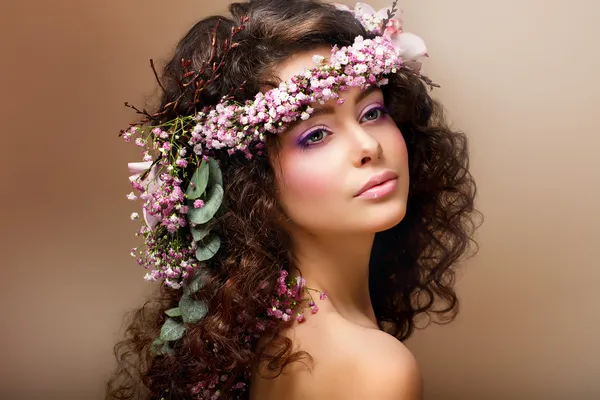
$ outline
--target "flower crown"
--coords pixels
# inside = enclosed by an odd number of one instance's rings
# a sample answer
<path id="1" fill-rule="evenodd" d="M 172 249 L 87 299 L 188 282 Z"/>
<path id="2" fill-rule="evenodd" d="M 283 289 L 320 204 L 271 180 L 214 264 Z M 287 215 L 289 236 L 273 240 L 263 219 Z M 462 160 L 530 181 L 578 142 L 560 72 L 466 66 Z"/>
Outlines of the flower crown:
<path id="1" fill-rule="evenodd" d="M 241 153 L 250 158 L 262 152 L 266 135 L 282 133 L 290 122 L 309 119 L 313 111 L 310 104 L 335 99 L 341 104 L 340 93 L 352 87 L 365 88 L 372 85 L 382 86 L 388 83 L 388 76 L 402 70 L 415 74 L 432 87 L 436 85 L 420 73 L 419 58 L 428 55 L 422 38 L 402 30 L 402 20 L 394 19 L 396 2 L 391 7 L 376 11 L 364 3 L 357 3 L 354 11 L 343 5 L 335 5 L 340 9 L 352 12 L 370 34 L 377 35 L 372 39 L 356 38 L 352 46 L 332 47 L 330 58 L 313 56 L 315 66 L 242 104 L 226 96 L 215 106 L 205 107 L 195 114 L 178 116 L 170 121 L 157 123 L 165 112 L 152 115 L 131 107 L 148 118 L 121 132 L 123 138 L 143 148 L 143 162 L 129 163 L 131 184 L 137 193 L 132 192 L 126 197 L 131 200 L 141 199 L 144 223 L 137 235 L 144 237 L 144 248 L 132 248 L 131 255 L 148 271 L 145 280 L 163 280 L 166 285 L 175 289 L 184 288 L 179 307 L 167 311 L 168 318 L 153 346 L 158 353 L 170 353 L 169 343 L 182 337 L 186 324 L 199 321 L 207 312 L 207 306 L 193 298 L 202 285 L 204 263 L 213 257 L 221 245 L 219 236 L 212 232 L 210 222 L 220 212 L 224 194 L 224 185 L 218 163 L 211 156 L 217 151 L 225 151 L 229 154 Z M 286 321 L 290 319 L 291 308 L 299 303 L 307 289 L 303 279 L 288 277 L 286 271 L 282 270 L 272 308 L 266 311 L 269 317 Z M 204 70 L 185 73 L 191 80 L 181 84 L 185 88 L 196 88 L 195 99 L 202 88 L 197 79 Z M 222 63 L 208 62 L 206 67 L 222 68 Z M 232 39 L 223 54 L 236 46 Z M 177 107 L 180 97 L 166 106 Z M 311 300 L 308 304 L 315 313 L 316 305 Z M 232 29 L 232 37 L 244 27 Z M 139 213 L 132 213 L 131 219 L 140 219 Z M 182 66 L 189 67 L 191 63 L 183 59 Z M 302 322 L 303 316 L 299 313 L 295 318 Z M 150 155 L 151 151 L 159 155 L 155 158 Z"/>

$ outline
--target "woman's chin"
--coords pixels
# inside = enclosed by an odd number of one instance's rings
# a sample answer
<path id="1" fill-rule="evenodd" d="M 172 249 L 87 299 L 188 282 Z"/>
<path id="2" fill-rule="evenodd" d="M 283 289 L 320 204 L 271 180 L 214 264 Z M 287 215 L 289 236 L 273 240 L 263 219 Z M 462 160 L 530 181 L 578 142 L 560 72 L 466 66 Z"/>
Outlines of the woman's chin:
<path id="1" fill-rule="evenodd" d="M 406 203 L 402 202 L 401 204 L 396 204 L 393 206 L 389 204 L 378 210 L 374 210 L 371 213 L 365 214 L 366 218 L 365 222 L 367 230 L 372 233 L 381 232 L 392 228 L 399 224 L 404 218 L 406 214 Z"/>

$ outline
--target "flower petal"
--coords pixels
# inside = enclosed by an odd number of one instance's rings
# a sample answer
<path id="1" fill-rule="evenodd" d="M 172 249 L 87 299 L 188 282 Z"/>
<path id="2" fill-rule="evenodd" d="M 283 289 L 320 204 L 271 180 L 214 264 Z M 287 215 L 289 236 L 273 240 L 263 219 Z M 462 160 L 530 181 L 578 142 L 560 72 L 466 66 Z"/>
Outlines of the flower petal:
<path id="1" fill-rule="evenodd" d="M 150 168 L 152 164 L 152 161 L 149 161 L 145 162 L 134 162 L 128 163 L 128 168 L 130 172 L 130 173 L 134 174 L 138 174 L 138 175 Z"/>
<path id="2" fill-rule="evenodd" d="M 154 165 L 145 178 L 139 183 L 146 188 L 146 193 L 151 194 L 156 192 L 161 187 L 162 183 L 157 179 L 158 165 Z M 147 162 L 136 162 L 128 163 L 129 171 L 134 174 L 130 176 L 129 180 L 134 180 L 151 167 L 153 163 L 151 160 Z M 157 226 L 160 221 L 158 217 L 151 215 L 144 207 L 143 212 L 143 217 L 148 227 L 152 230 Z"/>
<path id="3" fill-rule="evenodd" d="M 425 43 L 423 39 L 416 35 L 408 32 L 404 32 L 392 38 L 393 42 L 397 49 L 399 49 L 400 55 L 403 61 L 409 61 L 414 60 L 420 57 L 427 56 L 427 49 Z"/>
<path id="4" fill-rule="evenodd" d="M 355 13 L 359 15 L 364 14 L 374 14 L 376 13 L 374 8 L 369 5 L 365 3 L 363 3 L 357 2 L 355 8 Z"/>
<path id="5" fill-rule="evenodd" d="M 388 11 L 391 11 L 391 7 L 387 7 L 381 9 L 375 13 L 375 16 L 379 18 L 386 19 L 388 14 Z"/>
<path id="6" fill-rule="evenodd" d="M 160 219 L 148 213 L 147 209 L 143 209 L 143 216 L 148 227 L 152 230 L 157 226 L 160 221 Z"/>
<path id="7" fill-rule="evenodd" d="M 349 11 L 351 10 L 347 5 L 339 3 L 333 3 L 333 4 L 336 8 L 340 10 Z"/>

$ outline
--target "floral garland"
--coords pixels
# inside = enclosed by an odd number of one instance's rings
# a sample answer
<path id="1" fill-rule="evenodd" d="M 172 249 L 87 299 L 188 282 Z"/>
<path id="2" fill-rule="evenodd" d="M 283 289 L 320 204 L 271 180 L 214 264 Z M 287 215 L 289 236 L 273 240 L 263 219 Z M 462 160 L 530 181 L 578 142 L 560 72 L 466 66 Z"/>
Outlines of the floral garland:
<path id="1" fill-rule="evenodd" d="M 419 36 L 403 31 L 401 21 L 392 17 L 397 11 L 395 0 L 393 6 L 376 12 L 366 4 L 358 3 L 353 11 L 342 5 L 336 7 L 353 13 L 369 33 L 379 35 L 372 39 L 357 37 L 351 46 L 333 47 L 329 59 L 319 56 L 313 56 L 314 67 L 241 104 L 226 96 L 215 107 L 206 107 L 192 115 L 181 115 L 167 122 L 157 123 L 164 112 L 153 116 L 131 107 L 149 117 L 121 132 L 122 138 L 143 148 L 143 162 L 129 163 L 130 181 L 135 190 L 126 196 L 130 200 L 141 199 L 144 223 L 136 235 L 144 238 L 144 247 L 132 249 L 131 254 L 148 271 L 144 279 L 152 281 L 163 280 L 164 284 L 174 289 L 182 289 L 182 295 L 177 307 L 166 311 L 167 318 L 151 348 L 155 354 L 169 355 L 173 352 L 172 343 L 182 338 L 188 325 L 198 323 L 208 312 L 208 306 L 194 297 L 204 284 L 205 264 L 220 250 L 220 237 L 211 231 L 211 222 L 220 212 L 224 194 L 223 178 L 217 162 L 212 156 L 215 151 L 225 151 L 229 154 L 242 153 L 248 158 L 261 153 L 266 135 L 282 133 L 290 122 L 309 119 L 313 111 L 310 104 L 335 99 L 341 104 L 340 93 L 352 87 L 365 88 L 372 85 L 382 86 L 388 83 L 388 76 L 402 70 L 419 76 L 428 86 L 438 86 L 420 73 L 419 57 L 428 56 L 425 44 Z M 288 276 L 288 272 L 282 269 L 271 302 L 271 308 L 265 310 L 265 319 L 303 322 L 306 318 L 297 308 L 309 307 L 314 314 L 318 309 L 303 278 Z M 201 398 L 217 398 L 219 385 L 231 378 L 215 372 L 192 389 Z M 242 345 L 250 347 L 265 327 L 259 323 L 249 332 L 245 332 L 246 342 Z M 223 62 L 214 62 L 211 57 L 208 64 L 213 65 L 213 77 L 218 75 L 215 69 L 223 67 Z M 202 86 L 190 81 L 184 86 L 196 88 L 195 98 Z M 185 74 L 197 79 L 205 69 Z M 228 387 L 244 390 L 243 381 Z M 237 45 L 231 39 L 225 53 Z M 141 219 L 138 213 L 131 213 L 131 220 Z M 176 99 L 167 106 L 175 107 L 180 99 Z M 232 29 L 232 37 L 244 27 Z M 151 151 L 160 155 L 155 159 L 150 155 Z M 184 60 L 182 68 L 192 64 Z M 320 293 L 320 299 L 326 299 L 326 293 Z"/>

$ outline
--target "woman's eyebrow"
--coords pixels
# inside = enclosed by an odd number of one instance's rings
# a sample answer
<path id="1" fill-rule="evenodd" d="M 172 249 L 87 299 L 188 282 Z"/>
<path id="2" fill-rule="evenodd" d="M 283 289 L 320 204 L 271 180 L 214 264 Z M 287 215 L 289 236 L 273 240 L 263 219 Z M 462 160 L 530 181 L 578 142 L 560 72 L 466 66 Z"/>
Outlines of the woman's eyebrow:
<path id="1" fill-rule="evenodd" d="M 311 114 L 311 118 L 318 116 L 331 114 L 335 113 L 335 107 L 328 105 L 320 105 L 314 107 L 314 110 Z M 364 90 L 362 90 L 355 96 L 354 101 L 355 105 L 359 103 L 370 95 L 374 92 L 380 89 L 378 86 L 372 85 Z M 292 122 L 287 125 L 286 131 L 289 131 L 293 129 L 298 125 L 305 121 L 298 119 Z"/>

